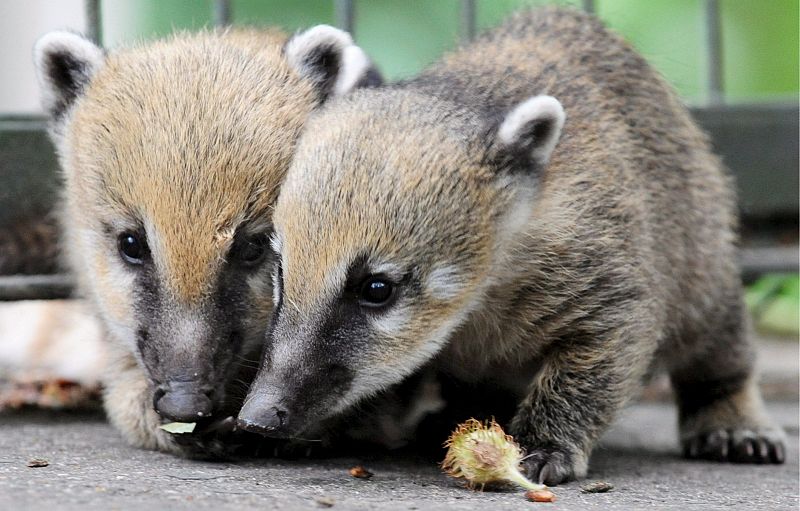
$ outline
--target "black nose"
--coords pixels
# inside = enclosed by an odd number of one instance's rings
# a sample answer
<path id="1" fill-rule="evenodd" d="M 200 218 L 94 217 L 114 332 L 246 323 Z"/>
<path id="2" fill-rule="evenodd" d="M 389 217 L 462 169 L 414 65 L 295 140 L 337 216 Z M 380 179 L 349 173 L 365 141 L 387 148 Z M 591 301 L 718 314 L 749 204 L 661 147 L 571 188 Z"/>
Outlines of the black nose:
<path id="1" fill-rule="evenodd" d="M 212 416 L 213 404 L 211 397 L 212 391 L 194 382 L 171 382 L 158 387 L 154 395 L 154 407 L 158 414 L 167 419 L 178 422 L 194 422 L 201 418 Z"/>
<path id="2" fill-rule="evenodd" d="M 237 421 L 237 425 L 244 430 L 270 437 L 282 438 L 290 435 L 287 429 L 289 413 L 286 410 L 278 406 L 256 399 L 250 399 L 245 404 L 239 414 Z"/>

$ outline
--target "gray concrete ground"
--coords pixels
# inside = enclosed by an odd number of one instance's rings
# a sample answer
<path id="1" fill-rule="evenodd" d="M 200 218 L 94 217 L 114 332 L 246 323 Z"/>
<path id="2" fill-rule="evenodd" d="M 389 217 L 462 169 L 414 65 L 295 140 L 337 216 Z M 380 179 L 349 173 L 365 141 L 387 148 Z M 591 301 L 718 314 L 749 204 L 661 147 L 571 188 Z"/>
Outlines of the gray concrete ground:
<path id="1" fill-rule="evenodd" d="M 769 407 L 789 437 L 788 462 L 781 466 L 753 466 L 684 461 L 679 455 L 675 430 L 676 412 L 670 403 L 667 381 L 658 378 L 644 394 L 644 401 L 627 408 L 593 455 L 588 480 L 554 488 L 558 501 L 554 504 L 526 502 L 521 491 L 477 493 L 442 474 L 435 463 L 407 457 L 376 455 L 370 457 L 291 461 L 270 459 L 232 463 L 197 462 L 127 447 L 99 413 L 62 413 L 38 411 L 0 413 L 0 511 L 33 509 L 62 510 L 218 509 L 253 510 L 324 508 L 332 504 L 332 509 L 523 509 L 529 506 L 568 510 L 600 509 L 623 510 L 654 509 L 694 510 L 741 509 L 798 509 L 798 412 L 798 341 L 758 339 L 763 389 L 771 401 Z M 616 487 L 608 494 L 581 494 L 580 487 L 588 481 L 606 480 Z M 371 480 L 354 479 L 347 470 L 360 463 L 375 474 Z M 48 467 L 28 468 L 27 463 L 36 457 L 50 461 Z"/>
<path id="2" fill-rule="evenodd" d="M 527 506 L 569 510 L 596 509 L 798 509 L 798 403 L 794 401 L 770 403 L 770 410 L 787 431 L 790 440 L 787 464 L 780 466 L 752 466 L 683 461 L 678 455 L 674 408 L 667 403 L 640 403 L 627 409 L 592 457 L 589 480 L 605 480 L 616 487 L 607 494 L 581 494 L 579 482 L 554 488 L 559 501 L 554 504 L 526 502 L 521 491 L 479 493 L 468 490 L 442 474 L 434 463 L 407 458 L 397 459 L 385 456 L 296 461 L 264 460 L 230 463 L 196 462 L 126 447 L 100 415 L 33 412 L 0 415 L 0 510 L 46 509 L 105 510 L 216 509 L 257 510 L 322 508 L 332 504 L 333 509 L 520 509 Z M 354 479 L 347 470 L 358 463 L 375 473 L 371 480 Z M 42 457 L 51 463 L 45 468 L 27 468 L 27 461 Z"/>

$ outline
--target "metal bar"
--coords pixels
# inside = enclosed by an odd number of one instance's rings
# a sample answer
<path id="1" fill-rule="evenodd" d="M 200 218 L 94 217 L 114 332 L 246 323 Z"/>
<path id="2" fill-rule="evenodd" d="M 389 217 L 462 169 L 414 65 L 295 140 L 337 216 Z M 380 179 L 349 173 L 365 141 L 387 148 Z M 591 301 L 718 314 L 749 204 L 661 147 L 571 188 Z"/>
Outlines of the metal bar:
<path id="1" fill-rule="evenodd" d="M 353 36 L 355 32 L 355 4 L 353 0 L 334 0 L 334 7 L 336 24 L 343 30 L 347 31 Z"/>
<path id="2" fill-rule="evenodd" d="M 231 23 L 232 15 L 231 5 L 229 0 L 214 0 L 213 5 L 213 22 L 215 26 L 220 27 L 228 26 Z"/>
<path id="3" fill-rule="evenodd" d="M 476 4 L 475 0 L 462 0 L 461 5 L 460 34 L 463 41 L 467 42 L 473 40 L 476 34 Z"/>
<path id="4" fill-rule="evenodd" d="M 51 299 L 63 299 L 71 297 L 73 289 L 73 281 L 69 275 L 24 275 L 0 276 L 0 301 Z"/>
<path id="5" fill-rule="evenodd" d="M 705 8 L 706 42 L 707 48 L 708 84 L 708 99 L 710 104 L 719 104 L 724 101 L 722 40 L 721 23 L 718 0 L 705 0 L 704 4 Z"/>
<path id="6" fill-rule="evenodd" d="M 583 0 L 582 2 L 583 10 L 589 13 L 595 14 L 595 4 L 594 0 Z"/>
<path id="7" fill-rule="evenodd" d="M 740 258 L 740 262 L 742 273 L 742 279 L 746 285 L 753 282 L 760 276 L 768 273 L 791 274 L 796 274 L 800 268 L 798 257 L 800 251 L 800 247 L 796 245 L 785 247 L 771 247 L 745 248 L 741 249 Z"/>
<path id="8" fill-rule="evenodd" d="M 90 39 L 98 45 L 102 46 L 102 23 L 101 0 L 85 0 L 84 4 L 87 22 L 87 34 Z"/>

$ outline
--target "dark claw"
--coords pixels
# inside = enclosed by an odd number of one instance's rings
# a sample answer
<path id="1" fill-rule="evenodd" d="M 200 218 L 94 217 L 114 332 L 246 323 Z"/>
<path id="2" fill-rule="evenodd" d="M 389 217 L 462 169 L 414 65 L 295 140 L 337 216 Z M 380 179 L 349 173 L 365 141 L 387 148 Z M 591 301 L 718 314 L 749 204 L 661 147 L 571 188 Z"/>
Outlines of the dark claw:
<path id="1" fill-rule="evenodd" d="M 529 479 L 550 486 L 554 486 L 574 478 L 574 474 L 570 455 L 563 451 L 556 448 L 546 447 L 548 448 L 533 449 L 525 460 L 524 464 L 525 472 Z"/>
<path id="2" fill-rule="evenodd" d="M 777 443 L 773 445 L 773 450 L 771 459 L 773 463 L 783 464 L 786 458 L 785 447 L 782 443 Z"/>
<path id="3" fill-rule="evenodd" d="M 730 460 L 733 462 L 742 463 L 751 463 L 755 455 L 754 438 L 748 436 L 739 440 L 738 443 L 734 440 L 734 446 L 732 451 Z"/>
<path id="4" fill-rule="evenodd" d="M 756 461 L 759 463 L 764 463 L 769 462 L 769 446 L 766 439 L 762 438 L 756 439 L 756 445 L 757 457 Z"/>
<path id="5" fill-rule="evenodd" d="M 683 442 L 683 453 L 687 458 L 717 461 L 728 461 L 738 463 L 783 463 L 785 459 L 785 447 L 780 439 L 768 435 L 746 430 L 729 431 L 725 430 L 718 430 L 713 432 L 695 436 Z"/>

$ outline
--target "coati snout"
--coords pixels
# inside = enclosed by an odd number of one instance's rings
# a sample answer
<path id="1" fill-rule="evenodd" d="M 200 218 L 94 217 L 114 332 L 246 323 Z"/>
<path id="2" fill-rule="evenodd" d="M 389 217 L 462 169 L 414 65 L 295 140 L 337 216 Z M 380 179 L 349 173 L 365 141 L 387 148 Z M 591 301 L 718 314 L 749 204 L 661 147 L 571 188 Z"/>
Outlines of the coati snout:
<path id="1" fill-rule="evenodd" d="M 188 381 L 173 381 L 158 386 L 155 391 L 153 399 L 154 407 L 158 414 L 172 421 L 185 422 L 192 422 L 198 419 L 211 416 L 213 409 L 213 389 L 206 385 L 202 385 L 198 382 L 190 380 Z"/>

